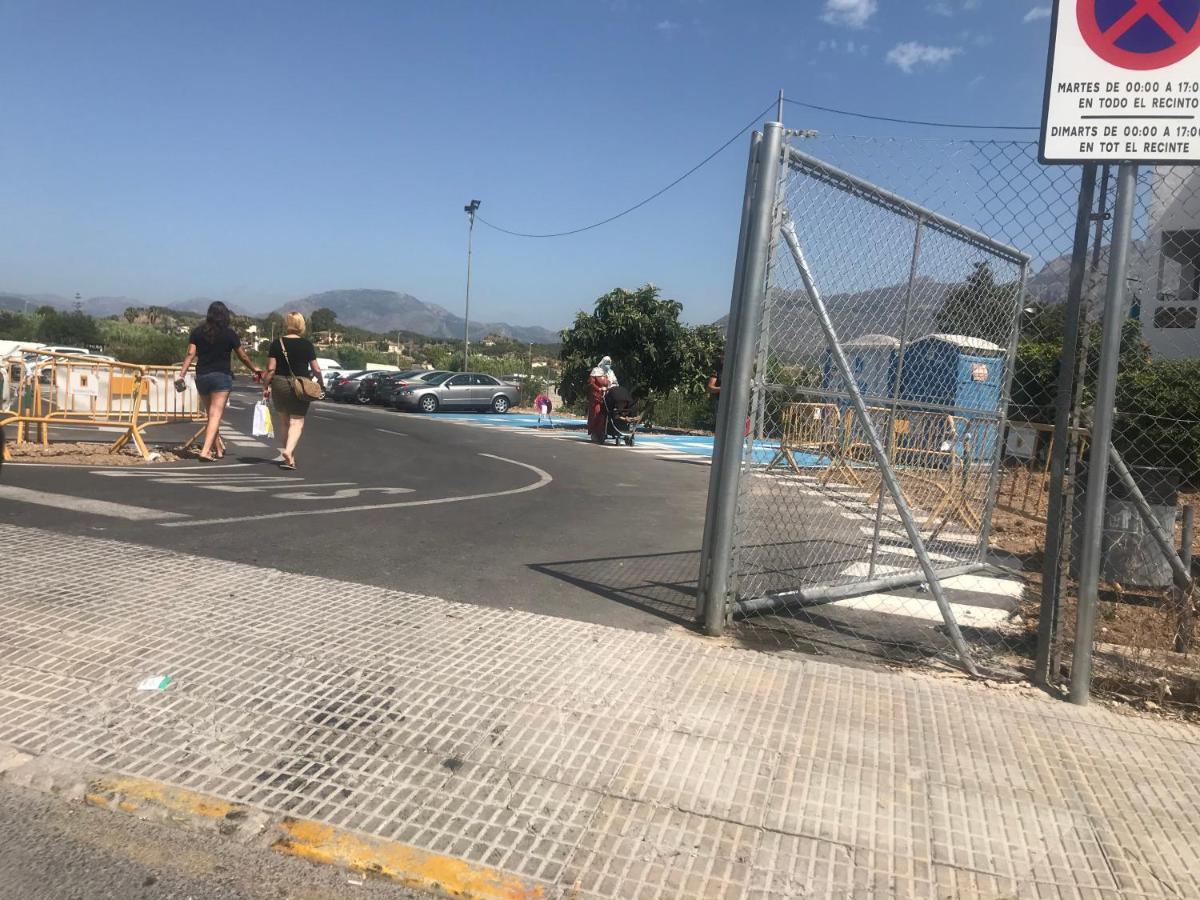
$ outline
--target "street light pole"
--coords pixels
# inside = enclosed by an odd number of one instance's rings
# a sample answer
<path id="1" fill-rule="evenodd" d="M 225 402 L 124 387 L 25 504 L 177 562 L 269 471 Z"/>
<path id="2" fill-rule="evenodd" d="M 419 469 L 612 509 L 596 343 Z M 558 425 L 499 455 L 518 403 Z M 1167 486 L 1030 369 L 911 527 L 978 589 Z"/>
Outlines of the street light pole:
<path id="1" fill-rule="evenodd" d="M 468 216 L 469 222 L 467 262 L 466 291 L 464 322 L 464 337 L 463 342 L 464 352 L 463 371 L 469 371 L 469 327 L 471 268 L 473 229 L 476 213 L 481 204 L 480 200 L 472 199 L 468 205 L 463 207 Z"/>

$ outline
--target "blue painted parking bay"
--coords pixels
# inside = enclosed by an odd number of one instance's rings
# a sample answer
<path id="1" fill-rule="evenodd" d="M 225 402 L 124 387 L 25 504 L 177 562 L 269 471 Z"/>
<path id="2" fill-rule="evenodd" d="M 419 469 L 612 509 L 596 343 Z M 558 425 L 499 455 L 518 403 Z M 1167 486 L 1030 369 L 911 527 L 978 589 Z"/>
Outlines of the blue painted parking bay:
<path id="1" fill-rule="evenodd" d="M 546 435 L 576 436 L 582 441 L 586 440 L 586 420 L 571 417 L 555 417 L 554 427 L 550 427 L 543 418 L 540 424 L 536 413 L 511 413 L 500 415 L 485 413 L 459 413 L 441 412 L 436 414 L 437 419 L 448 419 L 468 424 L 512 430 L 534 430 Z M 661 454 L 694 456 L 705 461 L 711 459 L 713 450 L 713 437 L 709 435 L 681 435 L 644 431 L 637 434 L 637 442 L 633 448 L 622 448 Z M 769 464 L 778 452 L 778 442 L 764 440 L 755 443 L 753 462 L 757 464 Z M 802 467 L 822 468 L 830 463 L 828 457 L 794 451 L 797 463 Z"/>

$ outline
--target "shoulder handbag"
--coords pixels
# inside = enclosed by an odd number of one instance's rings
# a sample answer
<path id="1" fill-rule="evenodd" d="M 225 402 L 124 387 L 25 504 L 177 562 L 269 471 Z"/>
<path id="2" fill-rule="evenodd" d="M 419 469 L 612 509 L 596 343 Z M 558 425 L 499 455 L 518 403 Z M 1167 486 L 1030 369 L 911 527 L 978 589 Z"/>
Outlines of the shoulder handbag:
<path id="1" fill-rule="evenodd" d="M 287 378 L 292 391 L 297 400 L 308 403 L 323 398 L 323 391 L 320 385 L 313 380 L 296 376 L 286 349 L 286 338 L 280 337 L 280 343 L 282 352 L 291 374 Z"/>

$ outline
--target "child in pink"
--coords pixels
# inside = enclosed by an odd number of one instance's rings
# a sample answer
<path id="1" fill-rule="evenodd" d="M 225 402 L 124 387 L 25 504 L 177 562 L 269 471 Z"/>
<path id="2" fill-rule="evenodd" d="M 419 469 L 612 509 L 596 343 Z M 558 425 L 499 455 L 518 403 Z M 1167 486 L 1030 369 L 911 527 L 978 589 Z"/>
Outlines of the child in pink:
<path id="1" fill-rule="evenodd" d="M 534 406 L 538 413 L 538 427 L 542 427 L 543 415 L 549 423 L 550 427 L 554 427 L 552 416 L 552 404 L 550 398 L 543 393 L 539 393 L 534 401 Z"/>

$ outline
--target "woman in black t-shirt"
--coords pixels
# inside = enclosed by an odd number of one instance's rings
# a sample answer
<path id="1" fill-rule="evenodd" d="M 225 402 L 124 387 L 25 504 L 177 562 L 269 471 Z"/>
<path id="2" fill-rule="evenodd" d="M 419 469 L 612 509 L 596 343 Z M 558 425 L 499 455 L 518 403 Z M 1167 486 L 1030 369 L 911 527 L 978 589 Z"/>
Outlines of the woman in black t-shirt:
<path id="1" fill-rule="evenodd" d="M 180 370 L 179 379 L 185 378 L 192 361 L 196 361 L 196 388 L 208 417 L 204 442 L 198 458 L 202 461 L 210 462 L 223 456 L 223 446 L 219 439 L 219 429 L 233 381 L 230 353 L 235 353 L 245 366 L 258 376 L 262 372 L 248 356 L 238 336 L 230 326 L 230 313 L 225 304 L 215 300 L 208 308 L 205 322 L 191 332 L 187 354 Z"/>
<path id="2" fill-rule="evenodd" d="M 292 380 L 298 378 L 315 378 L 320 382 L 321 374 L 314 345 L 302 336 L 306 327 L 305 317 L 294 310 L 284 316 L 285 336 L 272 341 L 270 345 L 266 384 L 264 388 L 264 398 L 272 398 L 279 422 L 279 437 L 283 443 L 281 468 L 295 469 L 294 452 L 303 429 L 309 402 L 297 398 L 292 387 Z"/>

